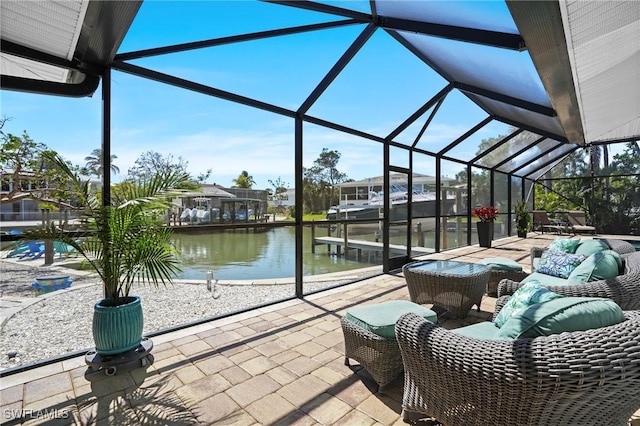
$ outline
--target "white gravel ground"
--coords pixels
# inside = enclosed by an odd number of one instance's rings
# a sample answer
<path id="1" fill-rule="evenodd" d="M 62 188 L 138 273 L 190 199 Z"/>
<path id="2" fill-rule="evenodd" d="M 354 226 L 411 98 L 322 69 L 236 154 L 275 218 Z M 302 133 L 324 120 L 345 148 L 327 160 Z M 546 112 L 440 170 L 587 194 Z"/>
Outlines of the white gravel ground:
<path id="1" fill-rule="evenodd" d="M 93 343 L 91 328 L 94 304 L 102 298 L 102 289 L 94 275 L 61 269 L 34 266 L 24 263 L 9 262 L 0 258 L 0 289 L 4 296 L 34 297 L 31 284 L 36 276 L 63 271 L 65 275 L 71 275 L 74 281 L 73 287 L 88 285 L 82 288 L 52 293 L 14 315 L 3 325 L 0 335 L 0 370 L 92 347 Z M 151 286 L 137 286 L 130 292 L 141 297 L 145 319 L 144 332 L 155 331 L 263 303 L 290 297 L 294 294 L 294 284 L 268 285 L 217 285 L 221 296 L 214 300 L 204 281 L 197 283 L 175 283 L 165 288 L 156 289 Z M 305 292 L 338 283 L 337 281 L 326 281 L 315 284 L 305 284 Z"/>

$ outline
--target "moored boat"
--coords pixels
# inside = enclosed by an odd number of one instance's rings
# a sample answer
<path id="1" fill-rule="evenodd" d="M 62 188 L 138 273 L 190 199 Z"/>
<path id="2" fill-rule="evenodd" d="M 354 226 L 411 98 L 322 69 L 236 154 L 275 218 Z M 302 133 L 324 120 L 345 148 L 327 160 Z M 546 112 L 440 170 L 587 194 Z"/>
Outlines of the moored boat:
<path id="1" fill-rule="evenodd" d="M 435 216 L 436 210 L 436 194 L 431 192 L 413 192 L 410 198 L 408 191 L 400 185 L 396 185 L 390 194 L 389 199 L 391 203 L 390 220 L 402 220 L 407 218 L 407 203 L 411 197 L 411 203 L 412 217 L 417 218 Z M 381 217 L 385 199 L 383 191 L 375 192 L 370 190 L 368 201 L 363 204 L 356 204 L 331 206 L 327 212 L 327 219 L 377 219 Z M 446 212 L 453 208 L 455 198 L 446 198 Z"/>

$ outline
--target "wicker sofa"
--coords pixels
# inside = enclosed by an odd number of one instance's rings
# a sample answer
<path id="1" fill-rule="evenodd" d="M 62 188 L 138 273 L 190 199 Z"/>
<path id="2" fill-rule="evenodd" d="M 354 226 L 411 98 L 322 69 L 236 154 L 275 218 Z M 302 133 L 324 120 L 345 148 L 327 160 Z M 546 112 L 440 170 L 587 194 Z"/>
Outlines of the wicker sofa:
<path id="1" fill-rule="evenodd" d="M 412 314 L 404 314 L 396 324 L 396 334 L 405 370 L 402 418 L 407 422 L 431 416 L 446 425 L 626 425 L 629 419 L 640 406 L 640 311 L 623 312 L 626 320 L 616 325 L 578 332 L 569 332 L 541 337 L 506 340 L 487 340 L 460 335 Z"/>
<path id="2" fill-rule="evenodd" d="M 611 249 L 621 254 L 624 261 L 624 273 L 618 276 L 604 280 L 594 281 L 582 284 L 562 285 L 550 285 L 546 286 L 552 291 L 567 296 L 600 297 L 612 299 L 624 310 L 640 310 L 640 255 L 631 244 L 620 240 L 604 240 Z M 504 279 L 498 285 L 498 298 L 511 295 L 522 286 L 521 282 Z M 538 248 L 532 248 L 532 259 L 538 256 L 545 249 Z"/>
<path id="3" fill-rule="evenodd" d="M 620 254 L 627 254 L 632 253 L 636 251 L 633 245 L 626 241 L 614 239 L 599 239 L 602 241 L 612 250 L 616 251 Z M 545 250 L 547 250 L 547 247 L 532 247 L 530 251 L 531 259 L 531 265 L 532 271 L 535 270 L 536 260 L 540 258 Z"/>

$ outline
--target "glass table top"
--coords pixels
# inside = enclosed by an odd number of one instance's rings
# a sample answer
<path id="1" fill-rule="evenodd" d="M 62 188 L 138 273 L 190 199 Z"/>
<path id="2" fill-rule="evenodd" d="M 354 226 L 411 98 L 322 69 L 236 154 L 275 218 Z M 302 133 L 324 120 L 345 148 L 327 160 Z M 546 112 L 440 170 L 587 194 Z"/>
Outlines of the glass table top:
<path id="1" fill-rule="evenodd" d="M 470 275 L 485 271 L 488 267 L 485 265 L 466 262 L 447 260 L 427 260 L 412 263 L 407 265 L 407 269 L 429 272 L 436 272 L 439 274 L 464 275 Z"/>

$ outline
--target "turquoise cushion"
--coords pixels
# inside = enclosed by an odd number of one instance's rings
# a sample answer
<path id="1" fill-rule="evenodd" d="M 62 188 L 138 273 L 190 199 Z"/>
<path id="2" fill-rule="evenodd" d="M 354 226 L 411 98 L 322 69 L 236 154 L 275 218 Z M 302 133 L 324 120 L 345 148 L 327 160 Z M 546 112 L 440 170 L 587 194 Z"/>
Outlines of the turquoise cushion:
<path id="1" fill-rule="evenodd" d="M 437 319 L 436 313 L 413 302 L 401 300 L 394 300 L 372 305 L 361 306 L 349 309 L 345 314 L 345 318 L 354 324 L 370 332 L 385 338 L 395 338 L 395 324 L 399 318 L 403 314 L 411 312 L 421 316 L 429 321 L 436 323 Z"/>
<path id="2" fill-rule="evenodd" d="M 499 328 L 492 322 L 486 321 L 459 328 L 453 329 L 451 331 L 456 334 L 461 335 L 468 337 L 480 339 L 509 339 L 507 338 L 498 336 Z"/>
<path id="3" fill-rule="evenodd" d="M 552 276 L 536 272 L 534 272 L 522 280 L 521 283 L 525 283 L 535 281 L 541 283 L 544 287 L 563 286 L 570 285 L 567 279 Z"/>
<path id="4" fill-rule="evenodd" d="M 601 240 L 595 239 L 585 239 L 580 239 L 580 243 L 576 249 L 575 254 L 582 254 L 586 256 L 609 249 L 607 244 Z"/>
<path id="5" fill-rule="evenodd" d="M 550 291 L 536 281 L 531 281 L 518 288 L 498 313 L 493 321 L 496 327 L 502 327 L 510 318 L 531 305 L 536 304 L 556 298 L 564 297 Z"/>
<path id="6" fill-rule="evenodd" d="M 562 278 L 567 278 L 576 267 L 585 260 L 587 256 L 580 254 L 572 254 L 561 252 L 555 252 L 547 249 L 542 255 L 536 269 L 536 272 Z"/>
<path id="7" fill-rule="evenodd" d="M 505 271 L 522 271 L 522 267 L 519 263 L 514 260 L 506 258 L 487 258 L 480 261 L 480 263 L 489 266 L 493 269 Z"/>
<path id="8" fill-rule="evenodd" d="M 509 319 L 500 329 L 498 336 L 516 339 L 521 338 L 530 338 L 574 331 L 581 331 L 614 325 L 625 320 L 623 312 L 619 306 L 609 299 L 578 297 L 562 297 L 537 304 L 531 305 Z"/>
<path id="9" fill-rule="evenodd" d="M 612 250 L 606 250 L 591 255 L 572 271 L 568 278 L 570 284 L 578 283 L 576 284 L 606 279 L 615 277 L 619 275 L 622 262 L 621 256 L 616 252 Z"/>
<path id="10" fill-rule="evenodd" d="M 580 239 L 571 239 L 556 237 L 549 246 L 549 250 L 556 251 L 573 254 L 576 250 L 581 241 Z"/>

